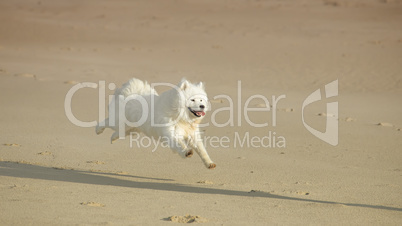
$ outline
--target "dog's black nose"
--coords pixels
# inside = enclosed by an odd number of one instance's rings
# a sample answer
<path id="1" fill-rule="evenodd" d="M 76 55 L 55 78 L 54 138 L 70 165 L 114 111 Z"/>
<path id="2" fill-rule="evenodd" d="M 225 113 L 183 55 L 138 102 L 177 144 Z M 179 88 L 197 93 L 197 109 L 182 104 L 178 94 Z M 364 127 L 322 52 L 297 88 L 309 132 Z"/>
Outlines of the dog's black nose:
<path id="1" fill-rule="evenodd" d="M 198 106 L 202 109 L 204 109 L 206 107 L 203 105 Z"/>

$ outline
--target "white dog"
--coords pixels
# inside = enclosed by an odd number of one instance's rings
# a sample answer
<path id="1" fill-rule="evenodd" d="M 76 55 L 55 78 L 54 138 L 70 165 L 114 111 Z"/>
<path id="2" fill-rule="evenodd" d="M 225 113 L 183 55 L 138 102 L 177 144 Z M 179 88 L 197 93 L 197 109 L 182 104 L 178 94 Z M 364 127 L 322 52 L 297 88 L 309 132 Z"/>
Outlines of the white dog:
<path id="1" fill-rule="evenodd" d="M 193 84 L 184 79 L 176 86 L 160 95 L 146 82 L 133 78 L 116 90 L 114 100 L 110 103 L 109 110 L 109 117 L 97 125 L 95 133 L 99 134 L 103 132 L 105 128 L 110 128 L 115 131 L 110 139 L 112 143 L 120 137 L 128 136 L 132 132 L 141 132 L 148 136 L 158 140 L 161 138 L 168 143 L 169 147 L 183 157 L 191 157 L 194 149 L 198 153 L 207 168 L 213 169 L 217 166 L 211 160 L 204 146 L 199 129 L 199 124 L 209 108 L 208 100 L 203 83 Z"/>

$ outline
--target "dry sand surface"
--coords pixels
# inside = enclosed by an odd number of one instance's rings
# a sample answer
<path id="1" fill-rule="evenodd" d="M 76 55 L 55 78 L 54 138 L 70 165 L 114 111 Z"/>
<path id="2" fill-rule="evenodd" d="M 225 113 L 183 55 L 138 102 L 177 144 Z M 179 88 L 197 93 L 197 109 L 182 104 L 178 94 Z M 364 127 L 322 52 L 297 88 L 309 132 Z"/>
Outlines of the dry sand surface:
<path id="1" fill-rule="evenodd" d="M 273 0 L 269 1 L 223 0 L 105 1 L 1 0 L 0 8 L 0 225 L 173 225 L 183 223 L 220 225 L 402 225 L 402 0 Z M 132 77 L 143 79 L 151 83 L 166 82 L 177 84 L 183 76 L 192 81 L 204 81 L 212 104 L 212 111 L 207 114 L 205 122 L 227 122 L 232 114 L 234 124 L 221 127 L 211 124 L 203 129 L 210 142 L 212 137 L 230 139 L 226 144 L 207 143 L 208 152 L 217 165 L 215 170 L 206 169 L 197 155 L 185 160 L 165 148 L 131 147 L 129 138 L 110 145 L 111 130 L 97 136 L 93 127 L 83 128 L 75 125 L 66 118 L 64 105 L 67 92 L 78 83 L 88 82 L 120 85 Z M 326 103 L 336 101 L 339 105 L 339 144 L 333 146 L 317 138 L 304 127 L 302 120 L 302 104 L 306 97 L 319 88 L 324 100 L 313 103 L 304 109 L 305 122 L 314 129 L 325 131 L 326 119 L 335 115 L 326 111 Z M 84 88 L 76 92 L 72 99 L 72 110 L 76 118 L 82 121 L 99 121 L 99 101 L 108 97 L 99 95 L 99 89 Z M 272 105 L 272 96 L 287 95 L 277 103 L 277 111 L 250 112 L 248 116 L 253 123 L 269 123 L 263 127 L 257 128 L 248 123 L 243 112 L 247 99 L 256 94 L 267 98 Z M 323 86 L 337 79 L 339 83 L 339 95 L 325 99 Z M 262 98 L 254 98 L 247 107 L 264 108 L 266 104 Z M 233 111 L 227 110 L 231 103 L 218 95 L 228 95 L 233 101 Z M 268 147 L 266 137 L 262 146 L 257 140 L 271 135 L 272 144 Z M 247 134 L 254 142 L 238 144 Z M 106 95 L 113 93 L 106 87 Z"/>

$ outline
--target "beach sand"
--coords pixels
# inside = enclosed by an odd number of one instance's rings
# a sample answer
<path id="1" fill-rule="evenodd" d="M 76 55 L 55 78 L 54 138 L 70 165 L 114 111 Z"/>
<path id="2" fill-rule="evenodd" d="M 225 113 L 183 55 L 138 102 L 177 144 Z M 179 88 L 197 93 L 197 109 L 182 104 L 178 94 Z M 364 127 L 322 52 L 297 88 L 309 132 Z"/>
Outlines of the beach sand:
<path id="1" fill-rule="evenodd" d="M 402 225 L 402 1 L 357 0 L 251 1 L 199 1 L 177 0 L 155 1 L 98 1 L 2 0 L 0 7 L 0 225 L 159 225 L 185 223 L 219 225 Z M 71 122 L 64 111 L 67 93 L 78 84 L 86 83 L 97 84 L 97 88 L 81 88 L 71 98 L 71 109 L 75 118 L 84 122 L 99 121 L 106 111 L 99 103 L 107 102 L 112 90 L 134 76 L 152 83 L 178 83 L 183 76 L 193 82 L 204 81 L 213 108 L 204 119 L 210 125 L 202 128 L 208 152 L 218 167 L 213 170 L 206 169 L 197 155 L 185 160 L 168 150 L 150 145 L 142 136 L 136 140 L 125 139 L 110 144 L 111 130 L 96 136 L 94 127 L 80 127 Z M 314 136 L 303 124 L 302 111 L 306 125 L 325 133 L 327 117 L 338 124 L 338 144 L 333 146 Z M 338 96 L 326 98 L 324 86 L 338 80 Z M 317 89 L 323 99 L 303 108 L 304 100 Z M 329 102 L 338 102 L 339 116 L 326 110 Z M 280 98 L 275 109 L 266 107 Z M 160 93 L 167 88 L 161 86 L 156 88 Z M 258 108 L 264 111 L 249 110 L 245 108 Z"/>

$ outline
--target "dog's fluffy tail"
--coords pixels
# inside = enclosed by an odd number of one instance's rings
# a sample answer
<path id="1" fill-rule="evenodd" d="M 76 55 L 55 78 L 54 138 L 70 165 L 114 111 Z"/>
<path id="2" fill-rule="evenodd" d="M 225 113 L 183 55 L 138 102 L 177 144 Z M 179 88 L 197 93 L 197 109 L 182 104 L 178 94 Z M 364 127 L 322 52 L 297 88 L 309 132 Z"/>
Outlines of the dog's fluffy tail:
<path id="1" fill-rule="evenodd" d="M 145 81 L 145 82 L 141 80 L 134 78 L 132 78 L 127 82 L 122 85 L 122 87 L 116 90 L 115 93 L 116 96 L 121 95 L 123 95 L 125 98 L 133 94 L 142 95 L 158 95 L 156 91 Z"/>
<path id="2" fill-rule="evenodd" d="M 121 88 L 116 89 L 115 93 L 115 97 L 110 104 L 109 109 L 110 111 L 110 107 L 115 106 L 114 115 L 118 115 L 119 107 L 114 103 L 119 100 L 119 95 L 123 95 L 125 99 L 129 96 L 134 94 L 139 95 L 158 95 L 156 91 L 145 81 L 145 82 L 135 78 L 132 78 L 127 82 L 123 84 Z M 101 122 L 96 126 L 96 132 L 97 134 L 101 134 L 105 129 L 106 128 L 113 128 L 108 125 L 109 119 L 110 118 L 108 118 Z M 110 116 L 109 117 L 116 117 L 114 116 L 108 115 Z"/>

